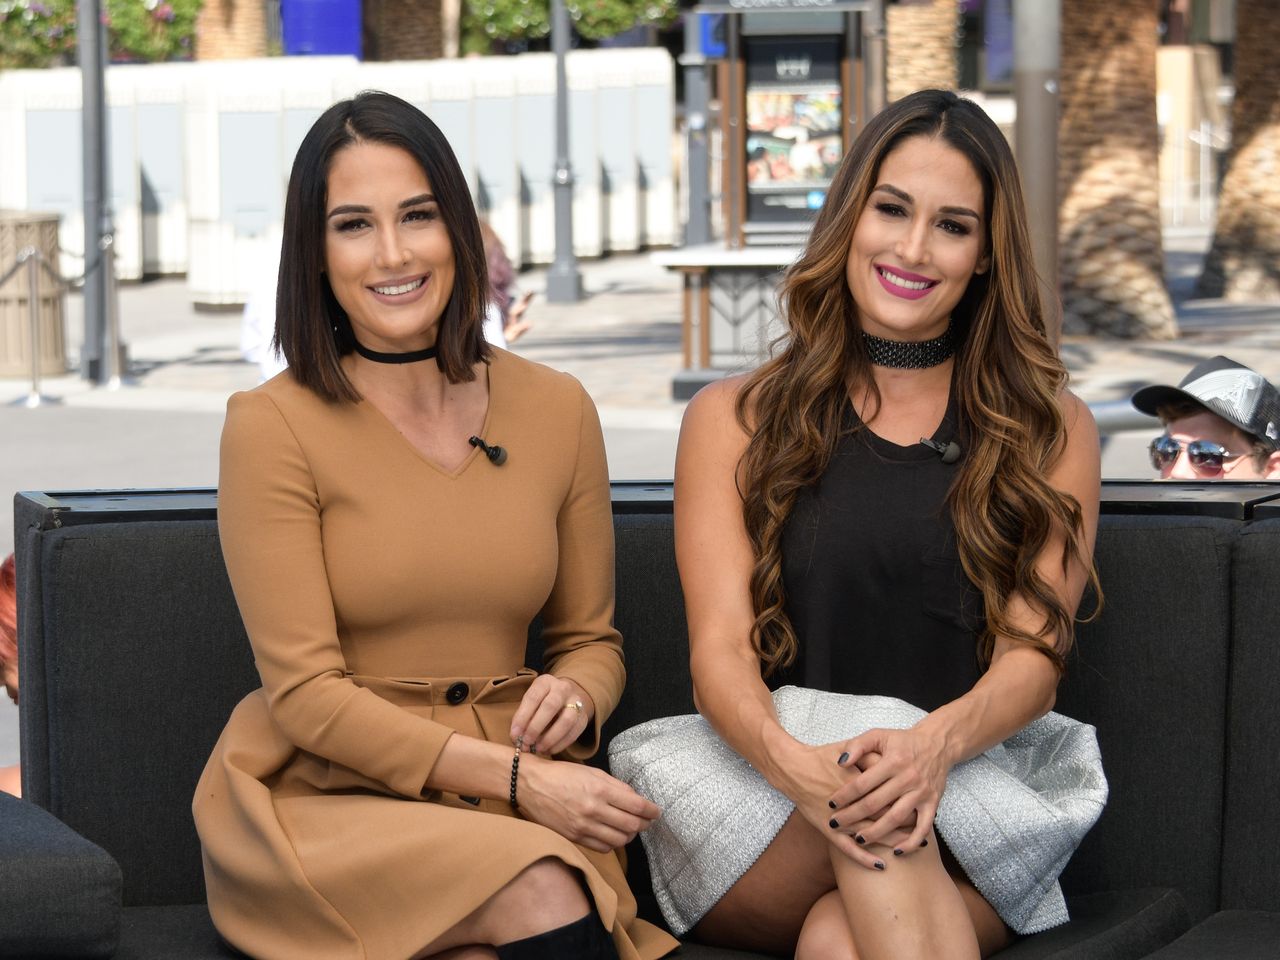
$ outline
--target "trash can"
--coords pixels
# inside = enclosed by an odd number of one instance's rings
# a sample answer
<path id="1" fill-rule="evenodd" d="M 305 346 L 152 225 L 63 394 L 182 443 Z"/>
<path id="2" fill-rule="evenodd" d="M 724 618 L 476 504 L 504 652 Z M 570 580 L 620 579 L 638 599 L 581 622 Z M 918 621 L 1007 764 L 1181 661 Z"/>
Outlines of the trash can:
<path id="1" fill-rule="evenodd" d="M 347 54 L 360 59 L 362 44 L 362 0 L 281 0 L 282 47 L 286 55 Z"/>
<path id="2" fill-rule="evenodd" d="M 0 289 L 0 378 L 30 377 L 33 349 L 29 309 L 29 269 L 23 266 Z M 59 261 L 58 235 L 60 218 L 57 214 L 0 210 L 0 277 L 9 271 L 24 248 L 34 245 L 56 271 Z M 39 330 L 40 372 L 41 376 L 61 376 L 67 371 L 63 308 L 63 293 L 61 286 L 40 266 L 37 289 Z"/>

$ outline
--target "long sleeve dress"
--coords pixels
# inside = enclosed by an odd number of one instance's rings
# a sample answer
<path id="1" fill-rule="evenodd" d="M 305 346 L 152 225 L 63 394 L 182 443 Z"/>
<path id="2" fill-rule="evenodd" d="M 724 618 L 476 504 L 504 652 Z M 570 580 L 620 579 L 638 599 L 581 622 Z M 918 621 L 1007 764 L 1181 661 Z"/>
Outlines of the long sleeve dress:
<path id="1" fill-rule="evenodd" d="M 599 422 L 592 403 L 575 379 L 498 350 L 489 366 L 490 402 L 481 436 L 508 449 L 508 461 L 497 467 L 478 450 L 451 473 L 423 457 L 371 403 L 328 403 L 284 374 L 229 401 L 221 455 L 219 527 L 226 564 L 263 683 L 236 707 L 200 779 L 192 807 L 203 848 L 209 906 L 217 929 L 232 945 L 261 960 L 300 958 L 407 960 L 473 911 L 530 864 L 550 855 L 579 870 L 623 960 L 660 957 L 676 945 L 667 934 L 638 919 L 617 853 L 595 853 L 514 814 L 505 800 L 463 798 L 423 786 L 447 740 L 456 732 L 509 745 L 509 723 L 534 674 L 523 666 L 528 624 L 541 613 L 547 672 L 579 682 L 595 703 L 594 727 L 566 753 L 579 760 L 596 751 L 601 726 L 621 696 L 625 676 L 619 634 L 612 628 L 614 562 L 607 471 Z"/>

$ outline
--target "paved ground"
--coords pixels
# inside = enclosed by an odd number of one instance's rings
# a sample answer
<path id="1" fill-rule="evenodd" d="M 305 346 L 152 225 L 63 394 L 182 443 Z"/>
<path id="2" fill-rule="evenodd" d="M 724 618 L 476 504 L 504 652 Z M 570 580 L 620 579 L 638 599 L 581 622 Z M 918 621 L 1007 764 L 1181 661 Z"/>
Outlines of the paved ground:
<path id="1" fill-rule="evenodd" d="M 7 500 L 14 491 L 136 487 L 211 486 L 216 482 L 218 436 L 227 395 L 257 383 L 257 370 L 239 359 L 239 314 L 195 312 L 189 305 L 183 280 L 160 280 L 121 289 L 122 334 L 133 362 L 134 383 L 114 391 L 91 389 L 73 375 L 44 381 L 44 392 L 62 398 L 62 404 L 32 410 L 1 405 L 26 394 L 26 383 L 0 379 L 0 496 Z M 582 263 L 587 298 L 575 305 L 553 305 L 536 296 L 530 314 L 536 326 L 515 348 L 523 355 L 573 373 L 585 384 L 601 411 L 613 478 L 670 478 L 682 405 L 670 400 L 672 376 L 680 369 L 680 300 L 678 280 L 640 255 Z M 1078 393 L 1091 403 L 1125 400 L 1137 387 L 1150 382 L 1176 383 L 1197 360 L 1223 352 L 1280 382 L 1280 305 L 1236 305 L 1189 299 L 1207 237 L 1185 232 L 1166 236 L 1169 282 L 1178 304 L 1183 337 L 1173 343 L 1104 341 L 1070 337 L 1061 347 Z M 1149 477 L 1145 451 L 1151 428 L 1109 435 L 1104 450 L 1104 475 L 1115 477 Z M 17 761 L 17 713 L 0 697 L 0 765 Z M 77 351 L 81 304 L 74 295 L 68 299 L 67 328 L 73 354 Z M 12 512 L 0 508 L 0 557 L 13 548 Z M 545 283 L 542 271 L 524 274 L 522 285 L 540 293 Z"/>

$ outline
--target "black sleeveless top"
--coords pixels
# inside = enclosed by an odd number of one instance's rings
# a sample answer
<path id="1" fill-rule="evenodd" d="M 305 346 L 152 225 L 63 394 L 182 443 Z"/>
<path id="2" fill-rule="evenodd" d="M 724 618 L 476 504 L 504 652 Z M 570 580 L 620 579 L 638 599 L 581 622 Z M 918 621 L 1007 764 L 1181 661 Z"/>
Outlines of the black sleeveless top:
<path id="1" fill-rule="evenodd" d="M 839 692 L 895 696 L 928 711 L 962 695 L 980 678 L 976 643 L 983 625 L 983 600 L 961 568 L 946 495 L 961 463 L 944 464 L 938 453 L 923 444 L 901 447 L 861 426 L 850 404 L 841 440 L 827 469 L 818 482 L 800 493 L 784 529 L 782 543 L 786 609 L 800 641 L 798 661 L 769 684 L 792 683 Z M 953 397 L 933 440 L 944 442 L 960 439 Z"/>

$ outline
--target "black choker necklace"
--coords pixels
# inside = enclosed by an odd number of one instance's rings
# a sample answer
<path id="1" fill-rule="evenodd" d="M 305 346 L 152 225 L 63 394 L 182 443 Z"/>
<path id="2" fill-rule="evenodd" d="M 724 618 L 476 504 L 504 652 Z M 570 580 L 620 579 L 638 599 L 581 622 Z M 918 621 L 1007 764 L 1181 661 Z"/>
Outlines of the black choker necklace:
<path id="1" fill-rule="evenodd" d="M 436 358 L 438 353 L 438 347 L 434 345 L 420 350 L 398 353 L 386 353 L 369 350 L 352 337 L 355 351 L 361 356 L 373 362 L 395 364 L 411 363 Z"/>
<path id="2" fill-rule="evenodd" d="M 937 366 L 952 356 L 955 350 L 952 325 L 940 336 L 930 340 L 919 342 L 908 342 L 885 339 L 863 332 L 862 337 L 867 349 L 870 361 L 874 365 L 902 369 L 923 369 Z"/>

